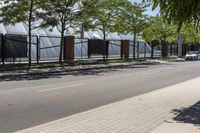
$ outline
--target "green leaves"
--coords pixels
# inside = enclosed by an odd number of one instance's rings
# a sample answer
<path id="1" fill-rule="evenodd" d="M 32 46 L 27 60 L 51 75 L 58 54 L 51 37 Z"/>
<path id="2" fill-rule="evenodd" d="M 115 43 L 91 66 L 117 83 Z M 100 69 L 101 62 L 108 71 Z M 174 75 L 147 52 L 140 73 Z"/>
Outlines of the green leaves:
<path id="1" fill-rule="evenodd" d="M 173 25 L 171 25 L 165 22 L 163 18 L 159 16 L 154 16 L 156 17 L 149 17 L 147 23 L 147 24 L 144 29 L 142 34 L 143 38 L 147 41 L 160 40 L 164 40 L 170 43 L 171 43 L 177 40 L 177 26 Z"/>
<path id="2" fill-rule="evenodd" d="M 146 15 L 144 13 L 146 7 L 147 6 L 142 3 L 138 4 L 139 3 L 132 3 L 134 4 L 129 4 L 124 8 L 123 12 L 120 17 L 122 22 L 121 25 L 122 23 L 121 27 L 122 26 L 121 30 L 123 30 L 120 32 L 127 34 L 127 33 L 131 33 L 132 35 L 132 33 L 137 34 L 141 32 L 144 27 L 146 23 L 145 20 L 146 22 Z"/>
<path id="3" fill-rule="evenodd" d="M 148 42 L 155 40 L 164 40 L 169 43 L 177 42 L 178 35 L 178 31 L 177 30 L 178 26 L 174 24 L 169 24 L 165 22 L 163 18 L 159 16 L 154 16 L 156 17 L 150 17 L 148 20 L 148 22 L 143 31 L 142 37 Z M 200 32 L 199 34 L 200 29 L 192 24 L 183 25 L 180 31 L 179 32 L 184 38 L 184 43 L 189 44 L 196 43 L 200 42 Z"/>
<path id="4" fill-rule="evenodd" d="M 185 43 L 190 44 L 195 43 L 199 43 L 200 42 L 200 38 L 198 37 L 200 37 L 199 28 L 198 28 L 193 25 L 189 24 L 187 25 L 183 25 L 181 30 L 180 33 L 181 34 L 185 37 L 184 38 Z"/>
<path id="5" fill-rule="evenodd" d="M 3 6 L 0 10 L 0 16 L 2 17 L 0 22 L 8 25 L 9 24 L 13 24 L 13 25 L 17 23 L 22 22 L 26 24 L 28 28 L 28 42 L 29 46 L 28 51 L 28 55 L 29 67 L 31 64 L 31 57 L 32 39 L 32 30 L 39 27 L 38 22 L 38 17 L 37 15 L 39 10 L 41 9 L 40 6 L 44 2 L 46 2 L 43 0 L 5 0 L 4 2 L 5 6 Z"/>
<path id="6" fill-rule="evenodd" d="M 145 16 L 143 13 L 145 9 L 145 6 L 134 3 L 133 4 L 127 0 L 67 0 L 10 0 L 6 0 L 7 5 L 2 8 L 0 14 L 3 18 L 2 17 L 2 22 L 6 24 L 14 24 L 20 22 L 25 22 L 28 26 L 27 22 L 31 22 L 31 29 L 35 28 L 35 24 L 38 20 L 42 19 L 41 24 L 36 26 L 37 27 L 56 27 L 61 32 L 65 31 L 71 27 L 78 27 L 82 26 L 86 30 L 93 30 L 97 29 L 107 34 L 107 33 L 111 32 L 126 33 L 140 32 L 144 26 L 144 22 Z M 31 17 L 29 16 L 31 12 Z"/>
<path id="7" fill-rule="evenodd" d="M 84 16 L 82 21 L 84 24 L 84 28 L 87 30 L 99 30 L 103 32 L 106 36 L 109 32 L 121 32 L 123 27 L 123 22 L 121 21 L 124 14 L 125 8 L 131 4 L 129 1 L 125 0 L 121 1 L 122 0 L 101 0 L 97 1 L 91 0 L 85 0 L 83 3 L 83 9 L 82 11 Z"/>
<path id="8" fill-rule="evenodd" d="M 74 23 L 74 21 L 77 17 L 78 14 L 80 10 L 79 7 L 80 7 L 78 2 L 81 0 L 47 0 L 42 7 L 42 9 L 45 11 L 42 13 L 40 13 L 40 16 L 43 20 L 42 26 L 45 27 L 50 26 L 57 27 L 58 31 L 62 32 L 66 31 L 69 27 L 72 27 Z"/>
<path id="9" fill-rule="evenodd" d="M 2 16 L 1 23 L 8 24 L 13 24 L 21 22 L 23 22 L 28 25 L 28 21 L 35 22 L 38 20 L 36 14 L 37 13 L 39 8 L 40 8 L 40 3 L 41 5 L 42 0 L 6 0 L 4 1 L 5 5 L 0 10 L 0 16 Z M 34 24 L 32 24 L 31 27 L 34 28 Z M 31 19 L 30 17 L 30 13 L 32 14 Z M 32 2 L 32 7 L 31 5 Z"/>
<path id="10" fill-rule="evenodd" d="M 182 26 L 185 24 L 190 24 L 199 25 L 200 15 L 200 2 L 197 0 L 146 0 L 152 2 L 154 6 L 154 8 L 158 6 L 159 5 L 161 11 L 161 15 L 170 23 L 174 23 L 178 25 L 178 30 L 180 31 L 181 26 Z"/>

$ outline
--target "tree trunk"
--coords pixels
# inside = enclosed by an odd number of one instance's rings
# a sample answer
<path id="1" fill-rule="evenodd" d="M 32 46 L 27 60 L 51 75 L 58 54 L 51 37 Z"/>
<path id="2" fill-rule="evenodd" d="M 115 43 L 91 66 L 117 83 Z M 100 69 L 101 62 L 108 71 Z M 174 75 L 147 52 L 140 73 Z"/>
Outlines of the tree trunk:
<path id="1" fill-rule="evenodd" d="M 32 62 L 31 54 L 32 56 L 31 51 L 32 40 L 31 42 L 32 38 L 31 35 L 32 37 L 31 31 L 30 29 L 28 35 L 29 43 L 28 41 L 29 49 L 29 53 L 28 57 L 29 67 L 31 66 L 31 60 Z"/>
<path id="2" fill-rule="evenodd" d="M 106 61 L 106 34 L 104 30 L 103 33 L 103 60 Z"/>
<path id="3" fill-rule="evenodd" d="M 31 65 L 31 60 L 32 62 L 31 54 L 32 56 L 31 52 L 32 38 L 32 28 L 31 23 L 32 25 L 32 20 L 33 6 L 33 0 L 31 0 L 30 7 L 29 19 L 28 26 L 28 43 L 29 47 L 28 58 L 28 62 L 29 68 Z"/>
<path id="4" fill-rule="evenodd" d="M 133 59 L 135 59 L 135 52 L 136 40 L 136 33 L 134 31 L 134 35 L 133 46 Z"/>
<path id="5" fill-rule="evenodd" d="M 59 62 L 61 64 L 64 62 L 62 61 L 63 59 L 63 54 L 64 40 L 64 28 L 62 28 L 61 35 L 60 48 Z"/>
<path id="6" fill-rule="evenodd" d="M 162 42 L 161 40 L 162 53 L 162 58 L 168 58 L 168 45 L 165 40 L 165 38 Z"/>
<path id="7" fill-rule="evenodd" d="M 178 37 L 178 57 L 181 58 L 182 58 L 182 49 L 183 41 L 183 37 L 179 32 Z"/>

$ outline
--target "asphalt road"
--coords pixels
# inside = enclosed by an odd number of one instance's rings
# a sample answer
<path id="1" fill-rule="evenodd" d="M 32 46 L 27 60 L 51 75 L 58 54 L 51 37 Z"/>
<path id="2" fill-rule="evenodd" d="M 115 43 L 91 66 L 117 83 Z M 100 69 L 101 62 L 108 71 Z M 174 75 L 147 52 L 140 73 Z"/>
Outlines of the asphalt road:
<path id="1" fill-rule="evenodd" d="M 104 69 L 90 70 L 79 72 L 75 72 L 59 74 L 53 74 L 26 76 L 10 77 L 4 79 L 0 79 L 0 133 L 8 133 L 31 127 L 36 126 L 51 121 L 88 110 L 94 108 L 118 101 L 132 97 L 175 84 L 191 79 L 195 78 L 200 76 L 200 62 L 182 62 L 180 63 L 172 63 L 161 65 L 137 65 L 126 67 Z"/>

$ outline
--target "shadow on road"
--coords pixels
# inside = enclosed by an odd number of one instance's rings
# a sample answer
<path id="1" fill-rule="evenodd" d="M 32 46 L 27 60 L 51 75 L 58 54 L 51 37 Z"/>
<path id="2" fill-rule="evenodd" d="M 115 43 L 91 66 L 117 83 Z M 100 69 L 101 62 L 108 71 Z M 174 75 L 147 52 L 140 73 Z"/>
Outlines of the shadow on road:
<path id="1" fill-rule="evenodd" d="M 188 108 L 177 109 L 173 110 L 173 114 L 174 113 L 178 115 L 174 118 L 173 119 L 178 122 L 183 123 L 187 123 L 196 125 L 200 126 L 200 101 L 198 102 L 192 106 Z"/>
<path id="2" fill-rule="evenodd" d="M 93 75 L 97 75 L 95 76 L 102 75 L 104 73 L 109 73 L 122 70 L 123 69 L 135 69 L 144 68 L 148 68 L 149 65 L 160 65 L 159 63 L 155 63 L 153 64 L 148 64 L 130 65 L 112 66 L 107 67 L 95 68 L 88 68 L 81 70 L 68 70 L 64 68 L 65 69 L 57 70 L 46 70 L 41 72 L 26 73 L 14 75 L 6 75 L 0 76 L 0 82 L 5 81 L 13 81 L 30 80 L 37 80 L 51 78 L 61 78 L 61 76 L 71 75 L 74 76 L 78 76 Z"/>

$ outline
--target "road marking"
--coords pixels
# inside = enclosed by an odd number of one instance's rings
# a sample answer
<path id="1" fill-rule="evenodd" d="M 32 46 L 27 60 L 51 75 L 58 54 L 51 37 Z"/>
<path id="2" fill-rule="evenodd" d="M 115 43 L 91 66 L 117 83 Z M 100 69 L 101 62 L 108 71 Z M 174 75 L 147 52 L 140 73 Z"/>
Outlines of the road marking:
<path id="1" fill-rule="evenodd" d="M 81 79 L 80 81 L 75 81 L 67 82 L 63 82 L 51 84 L 39 85 L 29 87 L 19 88 L 7 90 L 0 91 L 0 93 L 9 92 L 25 91 L 28 90 L 26 91 L 31 91 L 29 90 L 34 91 L 32 90 L 31 89 L 45 88 L 49 87 L 49 88 L 53 85 L 54 86 L 58 85 L 57 86 L 61 85 L 59 86 L 66 84 L 80 84 Z"/>
<path id="2" fill-rule="evenodd" d="M 71 88 L 78 87 L 86 85 L 86 83 L 79 83 L 81 84 L 76 84 L 65 86 L 54 88 L 46 89 L 36 91 L 38 92 L 45 92 L 58 90 L 62 89 Z"/>
<path id="3" fill-rule="evenodd" d="M 160 73 L 160 71 L 148 71 L 145 73 L 142 74 L 144 75 L 150 75 Z"/>

